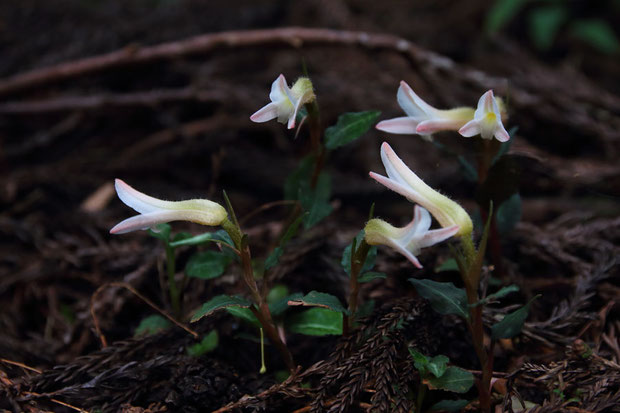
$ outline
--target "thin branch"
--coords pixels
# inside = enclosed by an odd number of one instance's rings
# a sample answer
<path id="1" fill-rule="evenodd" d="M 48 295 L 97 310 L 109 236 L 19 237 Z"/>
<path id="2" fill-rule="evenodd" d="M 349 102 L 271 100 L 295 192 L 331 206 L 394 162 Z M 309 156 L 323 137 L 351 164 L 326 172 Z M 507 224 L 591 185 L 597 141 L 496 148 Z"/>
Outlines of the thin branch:
<path id="1" fill-rule="evenodd" d="M 162 309 L 157 306 L 150 300 L 140 293 L 129 284 L 122 282 L 111 282 L 102 285 L 94 292 L 91 298 L 90 309 L 91 315 L 97 335 L 101 342 L 103 348 L 107 347 L 108 345 L 107 341 L 100 327 L 100 325 L 95 313 L 94 305 L 97 297 L 103 290 L 109 287 L 121 287 L 128 290 L 165 317 L 170 321 L 190 334 L 195 338 L 199 338 L 197 333 L 181 323 L 168 314 Z"/>
<path id="2" fill-rule="evenodd" d="M 168 102 L 187 101 L 191 100 L 201 102 L 222 100 L 229 97 L 230 93 L 226 94 L 224 92 L 199 90 L 193 87 L 188 87 L 179 89 L 165 89 L 123 94 L 105 94 L 82 96 L 70 96 L 41 100 L 10 102 L 0 104 L 0 114 L 22 114 L 43 113 L 78 110 L 93 110 L 105 107 L 113 107 L 154 106 Z"/>
<path id="3" fill-rule="evenodd" d="M 28 370 L 41 374 L 42 372 L 41 370 L 31 367 L 19 362 L 8 360 L 9 359 L 0 358 L 0 362 L 20 367 L 24 369 Z"/>
<path id="4" fill-rule="evenodd" d="M 452 60 L 424 49 L 403 38 L 388 34 L 377 34 L 361 32 L 311 28 L 291 27 L 271 29 L 240 31 L 231 31 L 199 35 L 182 40 L 164 43 L 155 46 L 141 47 L 137 45 L 131 45 L 119 50 L 96 56 L 71 61 L 53 66 L 36 69 L 0 80 L 0 96 L 12 94 L 28 89 L 109 69 L 138 64 L 143 64 L 161 60 L 170 60 L 192 54 L 207 53 L 220 48 L 248 48 L 266 45 L 283 45 L 297 48 L 320 45 L 357 46 L 372 49 L 387 49 L 402 53 L 417 62 L 428 64 L 439 69 L 452 69 L 457 65 Z M 496 86 L 501 83 L 506 83 L 500 78 L 492 78 L 477 70 L 468 70 L 459 72 L 477 83 L 483 80 Z"/>

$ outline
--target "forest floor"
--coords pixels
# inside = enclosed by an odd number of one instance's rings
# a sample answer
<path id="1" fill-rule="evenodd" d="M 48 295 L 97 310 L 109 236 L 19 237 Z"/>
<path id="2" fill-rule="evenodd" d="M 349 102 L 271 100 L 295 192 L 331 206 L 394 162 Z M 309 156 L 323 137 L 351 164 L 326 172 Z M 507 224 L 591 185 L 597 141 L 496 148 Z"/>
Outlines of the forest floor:
<path id="1" fill-rule="evenodd" d="M 254 212 L 260 206 L 282 200 L 285 180 L 308 150 L 308 132 L 302 128 L 298 137 L 277 122 L 253 124 L 248 117 L 266 103 L 270 84 L 281 72 L 292 82 L 306 65 L 316 91 L 323 126 L 333 125 L 343 112 L 381 110 L 381 120 L 401 116 L 395 93 L 402 79 L 438 108 L 474 102 L 489 88 L 507 99 L 508 129 L 517 126 L 509 151 L 528 161 L 520 176 L 521 220 L 503 238 L 504 267 L 500 277 L 485 266 L 486 275 L 503 285 L 519 286 L 506 304 L 522 304 L 539 294 L 519 337 L 501 341 L 495 349 L 494 402 L 498 411 L 520 411 L 519 399 L 533 404 L 532 411 L 608 412 L 620 406 L 620 89 L 617 57 L 597 52 L 576 41 L 561 40 L 547 53 L 532 52 L 516 19 L 503 33 L 488 37 L 481 31 L 490 1 L 348 2 L 317 0 L 299 2 L 251 1 L 144 0 L 123 2 L 25 0 L 0 4 L 0 411 L 192 412 L 197 411 L 409 411 L 414 401 L 381 394 L 381 379 L 396 387 L 409 385 L 417 373 L 401 350 L 413 345 L 429 354 L 444 354 L 456 365 L 478 374 L 479 367 L 466 327 L 459 320 L 434 314 L 406 280 L 410 277 L 456 281 L 456 271 L 434 272 L 451 254 L 446 245 L 423 253 L 423 270 L 415 270 L 402 256 L 380 247 L 376 268 L 389 276 L 362 285 L 360 303 L 374 302 L 374 311 L 347 337 L 290 335 L 286 341 L 300 367 L 297 375 L 281 383 L 275 373 L 285 369 L 275 350 L 267 346 L 267 374 L 260 374 L 260 345 L 255 341 L 256 329 L 222 311 L 188 326 L 200 336 L 217 329 L 220 345 L 198 358 L 186 352 L 197 339 L 176 326 L 150 336 L 134 337 L 134 331 L 144 317 L 159 313 L 143 299 L 166 312 L 171 311 L 163 275 L 165 252 L 159 241 L 142 231 L 115 237 L 108 230 L 131 213 L 114 195 L 113 180 L 119 177 L 142 191 L 169 199 L 208 198 L 222 203 L 225 189 L 250 238 L 254 256 L 265 258 L 288 217 L 285 205 Z M 411 215 L 411 204 L 368 179 L 368 171 L 384 172 L 378 155 L 381 142 L 387 140 L 424 181 L 473 209 L 473 185 L 464 178 L 457 162 L 417 136 L 391 135 L 372 129 L 347 149 L 334 151 L 325 166 L 332 177 L 332 214 L 287 246 L 270 281 L 296 291 L 321 290 L 346 301 L 350 281 L 340 266 L 341 252 L 366 222 L 371 203 L 376 203 L 375 214 L 398 224 Z M 213 294 L 239 294 L 239 267 L 230 265 L 223 277 L 209 281 L 190 279 L 183 290 L 184 322 Z M 436 140 L 466 151 L 466 140 L 440 133 Z M 197 225 L 174 222 L 173 231 L 201 232 Z M 182 269 L 194 250 L 178 250 L 177 265 Z M 475 389 L 460 397 L 475 399 Z"/>

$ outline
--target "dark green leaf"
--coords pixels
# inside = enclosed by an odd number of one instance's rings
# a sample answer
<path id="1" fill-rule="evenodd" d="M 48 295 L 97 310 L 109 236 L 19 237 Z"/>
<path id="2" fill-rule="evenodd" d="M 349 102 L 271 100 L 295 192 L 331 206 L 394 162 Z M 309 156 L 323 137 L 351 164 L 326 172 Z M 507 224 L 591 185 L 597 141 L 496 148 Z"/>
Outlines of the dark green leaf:
<path id="1" fill-rule="evenodd" d="M 441 314 L 455 314 L 465 318 L 469 318 L 467 298 L 465 291 L 456 287 L 453 283 L 442 283 L 429 280 L 421 280 L 410 278 L 409 281 L 413 284 L 420 296 L 429 300 L 433 309 Z"/>
<path id="2" fill-rule="evenodd" d="M 439 355 L 434 357 L 428 362 L 427 367 L 431 374 L 437 378 L 442 377 L 445 372 L 446 372 L 448 367 L 447 364 L 449 362 L 449 358 L 443 355 Z"/>
<path id="3" fill-rule="evenodd" d="M 221 276 L 224 272 L 227 266 L 231 261 L 230 257 L 218 251 L 205 251 L 194 254 L 189 260 L 185 268 L 185 272 L 188 277 L 196 278 L 205 280 L 208 279 L 212 279 Z"/>
<path id="4" fill-rule="evenodd" d="M 620 52 L 620 41 L 609 23 L 600 19 L 590 19 L 586 20 L 580 20 L 573 23 L 570 29 L 570 33 L 575 36 L 588 43 L 599 51 L 608 54 L 614 54 Z"/>
<path id="5" fill-rule="evenodd" d="M 482 300 L 481 300 L 476 303 L 470 306 L 475 306 L 483 304 L 485 305 L 490 302 L 496 301 L 501 298 L 511 293 L 519 291 L 519 287 L 515 285 L 511 285 L 509 286 L 503 287 L 495 293 L 489 295 Z"/>
<path id="6" fill-rule="evenodd" d="M 386 279 L 387 275 L 384 273 L 370 271 L 372 272 L 367 272 L 358 277 L 358 283 L 366 283 L 372 281 L 376 279 Z"/>
<path id="7" fill-rule="evenodd" d="M 428 381 L 429 387 L 458 393 L 466 393 L 474 385 L 474 377 L 470 372 L 454 366 L 449 366 L 441 377 L 429 377 Z"/>
<path id="8" fill-rule="evenodd" d="M 302 184 L 299 191 L 299 200 L 303 208 L 308 213 L 304 217 L 303 222 L 306 229 L 310 228 L 315 225 L 332 212 L 332 208 L 329 202 L 329 199 L 331 195 L 331 178 L 327 173 L 321 172 L 317 180 L 316 186 L 313 190 L 308 182 L 308 185 Z"/>
<path id="9" fill-rule="evenodd" d="M 437 403 L 430 407 L 429 411 L 434 412 L 438 412 L 442 411 L 451 412 L 459 411 L 464 408 L 469 404 L 469 401 L 461 399 L 457 400 L 443 400 Z"/>
<path id="10" fill-rule="evenodd" d="M 148 231 L 149 235 L 158 239 L 168 245 L 170 238 L 171 226 L 166 223 L 156 225 L 154 229 L 149 229 Z"/>
<path id="11" fill-rule="evenodd" d="M 534 296 L 526 305 L 515 311 L 506 315 L 501 321 L 491 327 L 492 337 L 493 340 L 504 338 L 512 338 L 519 334 L 528 315 L 529 309 L 532 303 L 539 296 Z"/>
<path id="12" fill-rule="evenodd" d="M 214 312 L 215 311 L 229 307 L 238 307 L 249 308 L 252 304 L 251 302 L 243 298 L 236 296 L 219 295 L 213 298 L 204 304 L 194 315 L 191 320 L 191 322 L 195 322 L 204 317 Z"/>
<path id="13" fill-rule="evenodd" d="M 279 301 L 285 298 L 290 295 L 288 287 L 282 284 L 275 284 L 269 291 L 267 295 L 266 299 L 269 304 Z"/>
<path id="14" fill-rule="evenodd" d="M 289 301 L 289 305 L 294 305 L 313 306 L 327 308 L 333 311 L 337 311 L 347 313 L 349 312 L 343 307 L 338 298 L 332 295 L 325 293 L 315 291 L 311 291 L 311 292 L 300 298 Z"/>
<path id="15" fill-rule="evenodd" d="M 453 258 L 449 258 L 439 265 L 435 267 L 434 272 L 436 273 L 446 271 L 459 271 L 459 267 L 457 261 Z"/>
<path id="16" fill-rule="evenodd" d="M 286 321 L 286 331 L 313 336 L 336 335 L 342 335 L 343 313 L 323 308 L 312 308 L 291 316 Z"/>
<path id="17" fill-rule="evenodd" d="M 266 259 L 265 262 L 264 266 L 265 270 L 268 270 L 274 267 L 278 264 L 279 260 L 279 259 L 282 255 L 284 251 L 282 247 L 276 247 L 269 255 Z"/>
<path id="18" fill-rule="evenodd" d="M 255 316 L 253 312 L 249 308 L 237 307 L 231 307 L 224 308 L 229 314 L 254 326 L 260 328 L 261 324 Z"/>
<path id="19" fill-rule="evenodd" d="M 496 0 L 490 10 L 487 14 L 485 24 L 486 33 L 493 34 L 502 29 L 508 22 L 514 18 L 529 0 Z"/>
<path id="20" fill-rule="evenodd" d="M 360 269 L 360 274 L 369 271 L 374 267 L 376 259 L 377 253 L 377 246 L 372 246 L 369 250 L 361 270 Z M 346 273 L 350 276 L 351 270 L 351 255 L 353 244 L 353 240 L 352 243 L 347 246 L 343 252 L 341 260 L 341 265 Z M 356 236 L 354 240 L 356 246 L 359 246 L 363 239 L 365 235 L 364 230 L 361 230 Z"/>
<path id="21" fill-rule="evenodd" d="M 325 132 L 325 146 L 328 150 L 332 150 L 338 147 L 343 146 L 359 138 L 371 128 L 381 113 L 380 111 L 366 111 L 364 112 L 346 113 L 339 116 L 336 125 L 327 128 Z"/>
<path id="22" fill-rule="evenodd" d="M 530 12 L 528 20 L 529 26 L 529 34 L 535 46 L 540 50 L 548 50 L 552 45 L 561 26 L 568 17 L 568 12 L 565 6 L 560 4 L 536 8 Z"/>
<path id="23" fill-rule="evenodd" d="M 187 352 L 190 356 L 197 357 L 201 356 L 210 352 L 217 348 L 219 342 L 219 338 L 217 330 L 212 330 L 198 343 L 192 345 L 187 348 Z"/>
<path id="24" fill-rule="evenodd" d="M 521 219 L 522 213 L 522 201 L 519 193 L 515 193 L 501 204 L 497 211 L 496 220 L 498 230 L 502 235 L 510 233 Z"/>
<path id="25" fill-rule="evenodd" d="M 180 241 L 191 238 L 194 236 L 191 233 L 187 232 L 179 232 L 173 236 L 170 244 L 173 246 L 172 243 L 175 242 Z"/>
<path id="26" fill-rule="evenodd" d="M 371 299 L 371 300 L 366 301 L 359 305 L 355 314 L 357 319 L 361 319 L 367 317 L 371 315 L 374 309 L 375 303 L 375 301 Z"/>
<path id="27" fill-rule="evenodd" d="M 301 293 L 295 293 L 290 295 L 289 295 L 282 298 L 274 301 L 269 304 L 269 308 L 271 313 L 273 317 L 278 317 L 287 311 L 290 307 L 288 303 L 289 301 L 293 301 L 301 299 L 304 295 Z"/>
<path id="28" fill-rule="evenodd" d="M 172 325 L 170 321 L 164 317 L 160 315 L 152 315 L 143 319 L 135 330 L 133 335 L 136 337 L 138 336 L 151 335 L 167 329 Z"/>
<path id="29" fill-rule="evenodd" d="M 308 155 L 301 160 L 298 166 L 286 179 L 284 187 L 284 198 L 288 200 L 298 200 L 301 185 L 309 187 L 312 172 L 315 161 L 315 157 L 312 155 Z"/>

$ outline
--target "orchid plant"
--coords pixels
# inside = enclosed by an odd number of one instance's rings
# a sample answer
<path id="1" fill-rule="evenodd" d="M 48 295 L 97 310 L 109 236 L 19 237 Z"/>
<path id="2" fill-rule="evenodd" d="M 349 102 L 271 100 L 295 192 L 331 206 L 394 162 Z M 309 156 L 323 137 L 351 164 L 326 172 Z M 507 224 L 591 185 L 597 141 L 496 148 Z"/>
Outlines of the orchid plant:
<path id="1" fill-rule="evenodd" d="M 412 220 L 404 227 L 396 227 L 382 219 L 374 217 L 374 204 L 365 226 L 343 252 L 342 265 L 349 278 L 348 307 L 343 306 L 337 297 L 318 291 L 290 294 L 286 286 L 271 286 L 270 271 L 277 265 L 288 243 L 302 227 L 307 229 L 318 223 L 332 212 L 330 178 L 324 167 L 331 151 L 355 141 L 367 132 L 381 114 L 377 110 L 340 115 L 335 125 L 323 129 L 313 83 L 306 74 L 289 87 L 284 76 L 280 75 L 272 84 L 268 103 L 249 117 L 253 122 L 261 123 L 276 119 L 290 129 L 297 128 L 296 137 L 307 124 L 311 149 L 285 183 L 285 198 L 295 204 L 283 225 L 274 247 L 264 260 L 253 259 L 248 236 L 244 232 L 224 191 L 225 206 L 206 199 L 167 201 L 155 198 L 138 191 L 119 179 L 114 182 L 119 199 L 139 213 L 119 223 L 109 231 L 113 234 L 122 234 L 137 230 L 146 230 L 164 242 L 166 249 L 168 284 L 171 305 L 178 319 L 183 316 L 182 297 L 185 281 L 177 282 L 175 262 L 175 248 L 214 241 L 230 254 L 219 262 L 216 273 L 196 275 L 197 278 L 210 279 L 223 273 L 232 253 L 241 266 L 241 275 L 249 297 L 221 295 L 210 298 L 192 317 L 192 323 L 222 308 L 260 328 L 277 349 L 290 373 L 296 372 L 296 365 L 287 347 L 285 330 L 307 334 L 348 334 L 360 312 L 358 302 L 360 284 L 387 275 L 373 271 L 378 246 L 387 246 L 401 254 L 418 269 L 423 268 L 419 256 L 425 249 L 449 240 L 457 242 L 459 247 L 452 247 L 464 288 L 447 283 L 411 278 L 411 282 L 421 296 L 429 300 L 433 308 L 442 314 L 455 314 L 463 318 L 471 333 L 474 347 L 482 368 L 482 376 L 478 383 L 480 408 L 490 412 L 490 386 L 493 369 L 493 347 L 495 340 L 515 336 L 526 318 L 529 304 L 507 316 L 491 328 L 491 344 L 486 344 L 482 312 L 485 305 L 515 290 L 514 286 L 506 287 L 486 297 L 481 294 L 481 275 L 489 231 L 493 234 L 493 203 L 497 198 L 491 195 L 481 198 L 486 225 L 479 241 L 474 243 L 474 221 L 460 204 L 432 188 L 410 169 L 387 143 L 381 144 L 380 155 L 387 176 L 370 171 L 371 178 L 414 203 Z M 505 115 L 504 103 L 490 91 L 482 95 L 476 107 L 460 107 L 452 109 L 438 109 L 423 101 L 406 82 L 401 82 L 397 95 L 397 101 L 407 116 L 378 122 L 376 129 L 399 134 L 417 134 L 430 141 L 434 133 L 453 130 L 465 137 L 476 137 L 479 186 L 485 189 L 501 154 L 499 143 L 507 143 L 511 137 L 501 122 Z M 448 359 L 443 356 L 429 357 L 410 349 L 420 376 L 438 388 L 465 393 L 471 385 L 455 389 L 445 385 L 446 374 L 459 376 L 473 382 L 471 374 L 453 366 L 447 367 Z M 171 236 L 169 221 L 187 221 L 221 229 L 217 231 L 195 236 L 183 233 Z M 186 271 L 191 277 L 204 262 L 212 264 L 220 257 L 208 252 L 190 258 Z M 289 317 L 285 313 L 287 308 L 297 306 L 312 307 Z M 419 386 L 418 411 L 422 403 L 424 386 Z M 211 349 L 217 338 L 216 333 L 204 347 Z M 322 324 L 316 320 L 329 319 L 331 324 Z M 439 227 L 432 229 L 433 217 Z M 304 322 L 313 327 L 299 328 Z"/>

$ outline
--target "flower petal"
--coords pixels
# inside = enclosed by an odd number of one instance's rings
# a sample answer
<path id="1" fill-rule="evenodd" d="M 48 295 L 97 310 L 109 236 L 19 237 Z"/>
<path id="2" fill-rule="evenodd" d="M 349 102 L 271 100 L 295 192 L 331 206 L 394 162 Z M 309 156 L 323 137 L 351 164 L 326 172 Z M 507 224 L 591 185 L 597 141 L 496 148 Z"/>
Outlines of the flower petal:
<path id="1" fill-rule="evenodd" d="M 414 217 L 413 222 L 415 222 L 416 228 L 415 234 L 418 235 L 428 231 L 431 225 L 432 220 L 429 212 L 424 208 L 418 205 L 414 205 Z"/>
<path id="2" fill-rule="evenodd" d="M 428 104 L 418 96 L 406 82 L 401 81 L 397 94 L 397 101 L 406 114 L 411 117 L 418 117 L 427 118 L 431 116 L 438 110 Z"/>
<path id="3" fill-rule="evenodd" d="M 478 121 L 474 119 L 465 124 L 462 128 L 460 128 L 458 132 L 463 136 L 466 137 L 471 137 L 480 134 L 481 130 L 479 125 L 479 121 Z"/>
<path id="4" fill-rule="evenodd" d="M 278 117 L 278 107 L 275 103 L 271 102 L 253 114 L 250 118 L 253 122 L 259 123 L 266 122 L 273 119 Z"/>
<path id="5" fill-rule="evenodd" d="M 501 142 L 505 142 L 509 140 L 510 136 L 501 122 L 502 121 L 498 121 L 498 125 L 497 127 L 494 135 L 497 140 Z"/>
<path id="6" fill-rule="evenodd" d="M 376 126 L 376 129 L 386 132 L 390 133 L 401 134 L 415 134 L 417 133 L 416 129 L 418 125 L 418 121 L 416 119 L 406 116 L 408 117 L 400 117 L 379 122 Z"/>
<path id="7" fill-rule="evenodd" d="M 286 80 L 283 74 L 280 74 L 278 78 L 272 83 L 272 85 L 269 97 L 272 102 L 280 102 L 288 99 L 289 101 L 291 98 L 291 93 L 289 88 L 286 82 Z"/>
<path id="8" fill-rule="evenodd" d="M 428 231 L 418 240 L 418 248 L 426 248 L 441 242 L 453 236 L 458 233 L 459 229 L 459 225 L 454 225 L 454 226 Z"/>
<path id="9" fill-rule="evenodd" d="M 137 215 L 124 220 L 113 227 L 110 231 L 110 233 L 115 235 L 122 234 L 138 230 L 145 230 L 160 224 L 178 220 L 182 220 L 183 219 L 178 217 L 178 211 L 168 210 L 163 211 L 158 211 L 150 213 Z"/>
<path id="10" fill-rule="evenodd" d="M 147 195 L 138 191 L 120 179 L 115 179 L 115 188 L 118 195 L 122 202 L 136 211 L 142 214 L 154 212 L 166 207 L 167 209 L 169 201 L 164 201 Z"/>

